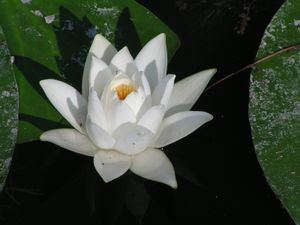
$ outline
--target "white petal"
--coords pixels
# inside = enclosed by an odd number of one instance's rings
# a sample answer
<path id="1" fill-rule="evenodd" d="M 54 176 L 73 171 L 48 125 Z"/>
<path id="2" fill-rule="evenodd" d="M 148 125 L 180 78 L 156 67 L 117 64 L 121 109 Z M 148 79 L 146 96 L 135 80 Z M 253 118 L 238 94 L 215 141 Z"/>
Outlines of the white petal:
<path id="1" fill-rule="evenodd" d="M 131 159 L 130 157 L 112 150 L 99 150 L 94 157 L 94 165 L 97 171 L 105 182 L 109 182 L 119 177 L 125 173 L 130 167 L 131 163 Z"/>
<path id="2" fill-rule="evenodd" d="M 89 156 L 93 156 L 96 152 L 97 148 L 90 140 L 87 136 L 80 133 L 77 130 L 73 129 L 57 129 L 53 130 L 47 131 L 42 134 L 40 138 L 41 141 L 45 141 L 53 143 L 61 147 L 77 153 Z"/>
<path id="3" fill-rule="evenodd" d="M 112 58 L 117 52 L 117 51 L 113 45 L 105 38 L 101 35 L 97 34 L 94 39 L 85 62 L 84 69 L 82 84 L 82 94 L 86 100 L 89 92 L 89 73 L 91 65 L 92 56 L 96 56 L 99 59 L 103 61 L 107 64 L 109 64 Z"/>
<path id="4" fill-rule="evenodd" d="M 87 119 L 87 122 L 86 127 L 89 138 L 91 139 L 94 144 L 100 148 L 105 149 L 110 149 L 114 146 L 115 142 L 114 138 L 106 131 L 100 127 L 98 126 L 89 119 Z"/>
<path id="5" fill-rule="evenodd" d="M 206 86 L 212 77 L 216 72 L 216 69 L 211 69 L 203 71 L 202 71 L 186 78 L 174 84 L 173 92 L 169 102 L 168 109 L 166 115 L 168 116 L 177 112 L 186 111 L 190 110 L 194 104 L 200 96 L 204 90 Z"/>
<path id="6" fill-rule="evenodd" d="M 130 170 L 134 173 L 138 175 L 147 179 L 163 183 L 172 187 L 173 188 L 177 188 L 177 183 L 174 168 L 172 164 L 165 154 L 160 150 L 156 149 L 148 149 L 143 152 L 137 155 L 133 156 L 132 164 Z"/>
<path id="7" fill-rule="evenodd" d="M 111 133 L 112 132 L 121 125 L 125 123 L 130 122 L 134 123 L 136 122 L 136 118 L 134 113 L 131 109 L 124 101 L 120 101 L 116 96 L 114 93 L 114 97 L 110 97 L 112 98 L 111 103 L 108 110 L 107 109 L 106 113 L 109 123 Z"/>
<path id="8" fill-rule="evenodd" d="M 148 129 L 153 133 L 155 134 L 161 124 L 162 120 L 164 116 L 165 110 L 165 106 L 163 105 L 158 105 L 151 107 L 142 117 L 137 124 L 144 127 Z"/>
<path id="9" fill-rule="evenodd" d="M 166 106 L 167 106 L 170 98 L 172 94 L 173 86 L 174 88 L 175 75 L 168 75 L 161 80 L 154 90 L 153 94 L 152 95 L 152 104 L 155 105 L 162 104 Z"/>
<path id="10" fill-rule="evenodd" d="M 110 66 L 111 70 L 113 73 L 114 74 L 118 74 L 120 71 L 130 76 L 137 72 L 137 67 L 127 47 L 123 47 L 119 52 L 115 54 L 111 61 Z"/>
<path id="11" fill-rule="evenodd" d="M 143 127 L 136 124 L 130 123 L 126 123 L 121 126 L 115 131 L 113 135 L 116 140 L 116 143 L 113 148 L 120 152 L 129 155 L 131 155 L 139 153 L 145 150 L 149 145 L 152 141 L 154 134 L 149 130 Z"/>
<path id="12" fill-rule="evenodd" d="M 145 113 L 148 109 L 152 107 L 152 100 L 151 95 L 148 95 L 145 99 L 138 112 L 136 115 L 136 119 L 139 120 Z"/>
<path id="13" fill-rule="evenodd" d="M 138 90 L 131 93 L 124 99 L 124 101 L 131 109 L 134 113 L 136 116 L 139 113 L 140 109 L 144 102 L 146 98 L 144 91 L 140 86 L 138 89 Z"/>
<path id="14" fill-rule="evenodd" d="M 93 89 L 92 88 L 89 95 L 88 108 L 88 116 L 91 120 L 94 123 L 98 126 L 107 131 L 108 129 L 107 119 L 101 102 L 98 96 L 96 91 Z"/>
<path id="15" fill-rule="evenodd" d="M 138 72 L 134 74 L 132 78 L 135 82 L 138 85 L 136 86 L 140 86 L 142 87 L 144 91 L 146 96 L 151 95 L 151 91 L 147 78 L 146 78 L 144 73 L 142 72 Z"/>
<path id="16" fill-rule="evenodd" d="M 117 52 L 117 51 L 113 45 L 104 37 L 100 34 L 97 34 L 94 38 L 93 42 L 89 51 L 91 53 L 97 57 L 97 58 L 102 60 L 108 64 L 109 64 L 112 58 Z"/>
<path id="17" fill-rule="evenodd" d="M 188 135 L 197 129 L 202 125 L 207 122 L 213 119 L 212 115 L 208 114 L 210 113 L 195 111 L 187 111 L 185 112 L 180 112 L 172 115 L 164 120 L 162 124 L 161 130 L 158 134 L 157 136 L 157 140 L 155 142 L 154 147 L 159 148 L 163 147 L 176 141 Z"/>
<path id="18" fill-rule="evenodd" d="M 149 82 L 152 91 L 155 87 L 166 74 L 167 68 L 167 57 L 166 38 L 165 34 L 160 34 L 148 42 L 142 49 L 138 54 L 135 59 L 136 64 L 139 70 L 144 72 Z"/>
<path id="19" fill-rule="evenodd" d="M 146 111 L 152 106 L 152 101 L 151 90 L 148 81 L 143 72 L 138 72 L 134 74 L 132 78 L 133 80 L 139 88 L 143 89 L 143 93 L 145 97 L 144 101 L 142 103 L 139 107 L 139 108 L 138 112 L 135 112 L 137 120 L 141 118 Z"/>
<path id="20" fill-rule="evenodd" d="M 101 60 L 100 60 L 94 56 L 92 56 L 91 63 L 91 65 L 89 73 L 89 91 L 92 87 L 97 92 L 99 96 L 101 96 L 105 86 L 113 77 L 113 76 L 109 68 L 106 63 Z"/>
<path id="21" fill-rule="evenodd" d="M 80 132 L 85 133 L 84 129 L 85 125 L 85 121 L 87 113 L 87 102 L 76 89 L 69 85 L 63 82 L 56 80 L 50 79 L 40 81 L 40 84 L 46 95 L 50 101 L 53 105 L 64 118 L 75 128 Z"/>

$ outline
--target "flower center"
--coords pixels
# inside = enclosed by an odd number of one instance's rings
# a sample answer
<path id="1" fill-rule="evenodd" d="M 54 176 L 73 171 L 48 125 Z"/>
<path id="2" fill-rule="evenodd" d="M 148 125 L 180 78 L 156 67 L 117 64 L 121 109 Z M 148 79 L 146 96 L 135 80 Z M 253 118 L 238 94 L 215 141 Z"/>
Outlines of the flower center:
<path id="1" fill-rule="evenodd" d="M 115 90 L 118 96 L 119 100 L 123 100 L 131 93 L 137 90 L 135 88 L 133 85 L 121 84 L 115 88 Z"/>

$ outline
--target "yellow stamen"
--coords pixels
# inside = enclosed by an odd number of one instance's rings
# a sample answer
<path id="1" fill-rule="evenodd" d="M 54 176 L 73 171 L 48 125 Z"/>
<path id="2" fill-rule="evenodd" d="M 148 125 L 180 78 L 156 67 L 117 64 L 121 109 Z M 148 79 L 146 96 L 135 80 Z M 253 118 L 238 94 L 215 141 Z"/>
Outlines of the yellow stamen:
<path id="1" fill-rule="evenodd" d="M 137 90 L 135 88 L 133 85 L 122 84 L 118 86 L 115 89 L 116 92 L 120 100 L 124 100 L 129 94 Z"/>

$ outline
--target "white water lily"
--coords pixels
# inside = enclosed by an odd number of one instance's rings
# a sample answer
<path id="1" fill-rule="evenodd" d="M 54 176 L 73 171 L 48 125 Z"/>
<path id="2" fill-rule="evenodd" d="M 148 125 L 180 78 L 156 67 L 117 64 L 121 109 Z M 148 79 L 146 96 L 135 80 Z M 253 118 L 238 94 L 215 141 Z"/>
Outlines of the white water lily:
<path id="1" fill-rule="evenodd" d="M 93 157 L 95 168 L 106 183 L 122 175 L 129 170 L 138 175 L 147 179 L 163 183 L 176 189 L 177 185 L 174 169 L 172 164 L 165 154 L 160 148 L 170 144 L 188 135 L 213 118 L 209 113 L 197 111 L 189 111 L 200 95 L 209 81 L 216 71 L 215 69 L 206 70 L 185 78 L 174 85 L 175 75 L 166 75 L 167 67 L 167 55 L 165 34 L 161 34 L 148 42 L 134 59 L 126 46 L 118 52 L 113 45 L 98 33 L 95 37 L 86 60 L 82 84 L 82 95 L 71 86 L 63 82 L 51 79 L 43 80 L 40 83 L 49 100 L 59 112 L 75 129 L 58 129 L 47 131 L 41 135 L 41 140 L 50 142 L 77 153 Z"/>

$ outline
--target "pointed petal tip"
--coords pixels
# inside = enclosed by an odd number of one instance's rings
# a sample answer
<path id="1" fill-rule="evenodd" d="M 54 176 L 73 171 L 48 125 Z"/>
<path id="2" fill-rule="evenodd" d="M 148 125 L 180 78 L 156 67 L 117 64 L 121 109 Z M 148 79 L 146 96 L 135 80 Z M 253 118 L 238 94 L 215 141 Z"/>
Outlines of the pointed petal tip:
<path id="1" fill-rule="evenodd" d="M 158 46 L 161 44 L 166 44 L 166 35 L 165 33 L 161 33 L 159 34 L 153 38 L 149 40 L 150 41 L 146 44 L 150 43 L 154 43 L 159 45 Z"/>
<path id="2" fill-rule="evenodd" d="M 101 59 L 97 58 L 97 56 L 93 54 L 91 54 L 91 61 L 93 62 L 99 60 Z"/>
<path id="3" fill-rule="evenodd" d="M 176 79 L 176 75 L 174 74 L 169 74 L 166 76 L 170 76 L 170 79 L 175 80 Z"/>
<path id="4" fill-rule="evenodd" d="M 210 81 L 212 77 L 216 74 L 217 70 L 215 67 L 210 69 L 202 70 L 179 81 L 175 83 L 170 101 L 168 105 L 168 110 L 166 114 L 168 116 L 178 112 L 189 111 L 201 95 Z"/>
<path id="5" fill-rule="evenodd" d="M 87 136 L 80 133 L 77 130 L 68 128 L 59 128 L 61 129 L 57 129 L 49 130 L 45 132 L 40 136 L 40 140 L 45 142 L 49 142 L 56 145 L 73 152 L 88 156 L 92 156 L 96 153 L 97 147 L 89 140 Z"/>
<path id="6" fill-rule="evenodd" d="M 89 52 L 89 54 L 95 55 L 98 59 L 102 60 L 106 63 L 108 64 L 112 58 L 117 52 L 117 51 L 110 41 L 106 39 L 103 35 L 99 34 L 96 34 L 94 38 L 91 46 Z"/>
<path id="7" fill-rule="evenodd" d="M 212 115 L 206 112 L 200 111 L 186 111 L 182 112 L 176 113 L 164 119 L 160 132 L 157 136 L 157 141 L 156 139 L 154 144 L 155 148 L 160 148 L 168 145 L 185 137 L 193 132 L 204 124 L 213 119 Z"/>
<path id="8" fill-rule="evenodd" d="M 199 72 L 195 74 L 195 78 L 197 79 L 196 77 L 200 78 L 201 79 L 202 77 L 202 81 L 200 82 L 204 82 L 203 85 L 204 83 L 204 88 L 205 88 L 212 78 L 217 72 L 217 69 L 215 68 L 209 68 L 211 69 L 207 69 Z"/>
<path id="9" fill-rule="evenodd" d="M 208 114 L 207 117 L 207 122 L 211 121 L 211 119 L 212 121 L 214 117 L 212 117 L 214 116 L 206 112 Z"/>
<path id="10" fill-rule="evenodd" d="M 106 176 L 103 174 L 104 175 L 99 174 L 102 179 L 104 183 L 108 183 L 118 178 L 119 178 L 119 176 L 117 177 L 110 177 Z M 120 175 L 121 176 L 124 174 Z"/>
<path id="11" fill-rule="evenodd" d="M 178 185 L 176 179 L 175 177 L 174 180 L 172 180 L 167 184 L 174 189 L 177 189 L 178 187 Z"/>
<path id="12" fill-rule="evenodd" d="M 41 80 L 40 82 L 39 80 L 39 84 L 42 88 L 45 82 L 45 80 Z"/>
<path id="13" fill-rule="evenodd" d="M 209 68 L 211 69 L 207 69 L 200 71 L 197 73 L 195 75 L 207 77 L 206 79 L 208 79 L 208 82 L 217 72 L 217 68 Z"/>
<path id="14" fill-rule="evenodd" d="M 51 139 L 52 135 L 53 131 L 52 133 L 53 130 L 49 130 L 44 132 L 40 135 L 40 141 L 47 142 L 49 142 Z"/>
<path id="15" fill-rule="evenodd" d="M 41 134 L 40 137 L 40 141 L 47 141 L 46 137 L 46 133 L 48 132 L 45 132 Z"/>
<path id="16" fill-rule="evenodd" d="M 113 180 L 115 179 L 108 179 L 107 177 L 101 176 L 102 180 L 106 183 L 108 183 Z"/>
<path id="17" fill-rule="evenodd" d="M 205 70 L 209 70 L 217 72 L 217 68 L 210 68 L 208 69 Z"/>
<path id="18" fill-rule="evenodd" d="M 213 75 L 217 73 L 217 68 L 211 68 L 206 70 L 207 72 L 211 72 L 212 76 Z"/>
<path id="19" fill-rule="evenodd" d="M 57 81 L 54 79 L 42 79 L 44 80 L 40 80 L 39 83 L 42 88 L 46 87 L 44 86 L 54 81 Z"/>
<path id="20" fill-rule="evenodd" d="M 123 48 L 119 50 L 119 52 L 123 52 L 124 51 L 129 52 L 129 50 L 127 46 L 124 46 Z"/>
<path id="21" fill-rule="evenodd" d="M 155 37 L 158 39 L 162 39 L 160 40 L 164 41 L 166 40 L 166 34 L 165 33 L 161 33 Z"/>
<path id="22" fill-rule="evenodd" d="M 131 159 L 129 156 L 121 154 L 113 150 L 99 150 L 94 156 L 94 165 L 96 170 L 99 174 L 104 182 L 107 183 L 121 176 L 128 171 L 129 168 L 131 164 Z"/>
<path id="23" fill-rule="evenodd" d="M 39 83 L 43 90 L 46 91 L 44 90 L 54 85 L 55 87 L 58 84 L 66 84 L 65 82 L 55 79 L 42 79 L 44 80 L 40 80 Z"/>
<path id="24" fill-rule="evenodd" d="M 150 148 L 139 154 L 134 156 L 132 159 L 131 171 L 137 175 L 147 179 L 167 185 L 175 189 L 178 187 L 174 168 L 171 162 L 168 158 L 163 151 L 158 149 Z"/>
<path id="25" fill-rule="evenodd" d="M 104 36 L 99 33 L 95 35 L 94 40 L 94 41 L 99 40 L 104 40 L 102 39 L 107 40 Z"/>
<path id="26" fill-rule="evenodd" d="M 158 43 L 166 44 L 166 34 L 165 33 L 161 33 L 159 34 L 150 41 L 152 41 Z"/>

